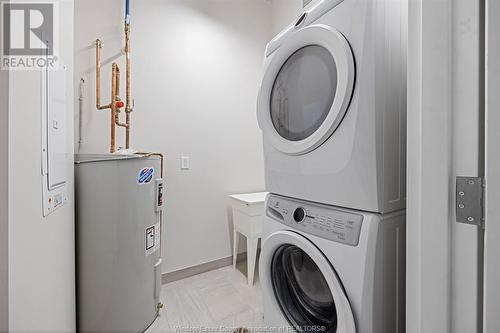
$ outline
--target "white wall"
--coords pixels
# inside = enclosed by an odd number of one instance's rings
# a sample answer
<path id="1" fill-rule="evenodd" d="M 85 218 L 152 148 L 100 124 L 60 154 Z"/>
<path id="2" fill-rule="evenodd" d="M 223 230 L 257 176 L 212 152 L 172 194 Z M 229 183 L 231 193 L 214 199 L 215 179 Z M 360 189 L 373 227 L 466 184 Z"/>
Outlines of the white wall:
<path id="1" fill-rule="evenodd" d="M 272 0 L 272 6 L 271 10 L 272 20 L 272 28 L 271 26 L 273 36 L 280 32 L 283 28 L 287 26 L 293 22 L 299 17 L 303 10 L 303 0 Z"/>
<path id="2" fill-rule="evenodd" d="M 0 70 L 0 332 L 6 332 L 8 328 L 8 203 L 7 199 L 8 195 L 8 144 L 8 91 L 8 71 Z"/>
<path id="3" fill-rule="evenodd" d="M 132 78 L 135 107 L 133 115 L 132 144 L 134 149 L 163 152 L 166 156 L 166 176 L 167 186 L 164 237 L 164 273 L 231 256 L 231 227 L 228 221 L 227 194 L 264 190 L 264 184 L 261 134 L 257 124 L 255 107 L 261 72 L 264 48 L 271 35 L 271 3 L 265 0 L 220 0 L 172 1 L 132 1 Z M 115 56 L 122 45 L 123 0 L 76 0 L 75 48 L 76 52 L 75 83 L 82 75 L 86 77 L 83 130 L 84 142 L 82 152 L 103 152 L 108 150 L 109 113 L 95 111 L 94 52 L 91 46 L 97 36 L 103 40 L 103 60 Z M 110 63 L 102 68 L 104 103 L 109 99 Z M 191 157 L 191 170 L 180 171 L 180 156 L 184 154 Z M 123 136 L 119 130 L 118 141 L 121 145 Z M 123 58 L 118 60 L 124 74 Z"/>
<path id="4" fill-rule="evenodd" d="M 500 41 L 497 36 L 500 28 L 500 3 L 495 0 L 486 0 L 485 5 L 485 113 L 485 180 L 487 185 L 485 191 L 485 219 L 484 242 L 484 279 L 483 328 L 483 332 L 492 333 L 500 331 L 500 318 L 498 310 L 500 306 L 500 268 L 498 261 L 500 254 L 500 225 L 498 221 L 500 214 L 500 172 L 500 147 L 498 143 L 500 139 L 500 112 L 500 96 L 498 92 L 500 88 Z"/>
<path id="5" fill-rule="evenodd" d="M 75 332 L 74 246 L 73 193 L 69 190 L 69 202 L 47 218 L 42 218 L 41 171 L 40 76 L 40 71 L 11 71 L 9 79 L 9 208 L 9 322 L 10 332 Z M 73 99 L 72 85 L 73 47 L 73 0 L 60 0 L 60 50 L 61 58 L 68 67 L 68 102 Z M 72 179 L 73 161 L 73 110 L 71 102 L 68 106 L 68 161 L 69 179 Z M 72 189 L 72 180 L 68 186 Z"/>
<path id="6" fill-rule="evenodd" d="M 304 0 L 302 1 L 303 3 L 303 7 L 305 7 L 311 4 L 312 4 L 313 0 Z"/>

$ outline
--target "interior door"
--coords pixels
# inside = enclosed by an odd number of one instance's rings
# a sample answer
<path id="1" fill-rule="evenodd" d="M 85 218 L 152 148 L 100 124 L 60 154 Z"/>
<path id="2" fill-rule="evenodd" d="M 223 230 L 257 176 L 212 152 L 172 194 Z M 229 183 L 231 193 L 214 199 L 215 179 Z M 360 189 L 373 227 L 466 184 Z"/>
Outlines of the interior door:
<path id="1" fill-rule="evenodd" d="M 486 0 L 485 46 L 486 51 L 485 66 L 486 70 L 485 77 L 486 81 L 485 120 L 485 181 L 486 185 L 485 196 L 484 267 L 484 289 L 483 332 L 488 333 L 500 332 L 500 231 L 500 129 L 500 39 L 498 35 L 500 28 L 500 0 Z"/>

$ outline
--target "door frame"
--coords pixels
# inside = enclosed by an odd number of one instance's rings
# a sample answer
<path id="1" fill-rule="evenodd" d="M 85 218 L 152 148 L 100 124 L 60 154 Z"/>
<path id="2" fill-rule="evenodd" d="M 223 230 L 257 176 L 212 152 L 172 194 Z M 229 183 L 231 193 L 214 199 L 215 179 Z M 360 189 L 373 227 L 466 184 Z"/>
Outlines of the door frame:
<path id="1" fill-rule="evenodd" d="M 484 101 L 484 87 L 482 40 L 482 0 L 408 0 L 409 27 L 408 36 L 408 138 L 407 217 L 407 333 L 460 333 L 481 332 L 482 305 L 482 231 L 479 227 L 457 223 L 455 215 L 455 180 L 457 176 L 483 176 L 483 164 L 482 105 Z"/>
<path id="2" fill-rule="evenodd" d="M 500 199 L 500 79 L 500 39 L 497 34 L 500 29 L 500 2 L 496 0 L 486 0 L 485 21 L 485 48 L 486 52 L 485 63 L 485 90 L 486 95 L 485 106 L 485 181 L 486 185 L 485 194 L 485 218 L 484 263 L 484 292 L 483 315 L 483 328 L 485 333 L 494 333 L 500 331 L 500 316 L 498 315 L 500 307 L 500 266 L 498 262 L 500 255 L 500 207 L 498 203 Z"/>

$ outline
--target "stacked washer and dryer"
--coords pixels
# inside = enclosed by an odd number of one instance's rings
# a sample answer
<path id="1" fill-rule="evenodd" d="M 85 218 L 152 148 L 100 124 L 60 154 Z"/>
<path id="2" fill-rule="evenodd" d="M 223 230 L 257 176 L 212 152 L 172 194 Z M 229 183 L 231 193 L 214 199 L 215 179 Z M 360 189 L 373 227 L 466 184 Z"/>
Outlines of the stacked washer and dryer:
<path id="1" fill-rule="evenodd" d="M 266 49 L 265 70 L 258 102 L 258 121 L 263 133 L 267 190 L 272 194 L 267 197 L 260 268 L 264 299 L 264 325 L 277 331 L 319 332 L 358 333 L 381 332 L 404 332 L 405 279 L 406 115 L 406 43 L 407 21 L 405 0 L 319 0 L 269 43 Z"/>

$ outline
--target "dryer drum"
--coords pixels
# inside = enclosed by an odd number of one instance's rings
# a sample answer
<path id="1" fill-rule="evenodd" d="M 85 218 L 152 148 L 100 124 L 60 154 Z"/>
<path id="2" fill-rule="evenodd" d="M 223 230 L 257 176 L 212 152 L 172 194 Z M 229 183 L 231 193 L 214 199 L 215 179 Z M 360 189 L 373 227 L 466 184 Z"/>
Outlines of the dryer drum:
<path id="1" fill-rule="evenodd" d="M 271 278 L 275 295 L 282 311 L 291 325 L 295 327 L 298 332 L 336 332 L 337 326 L 337 313 L 335 303 L 331 291 L 325 278 L 317 265 L 303 250 L 296 246 L 288 244 L 279 247 L 273 257 L 271 267 Z"/>

